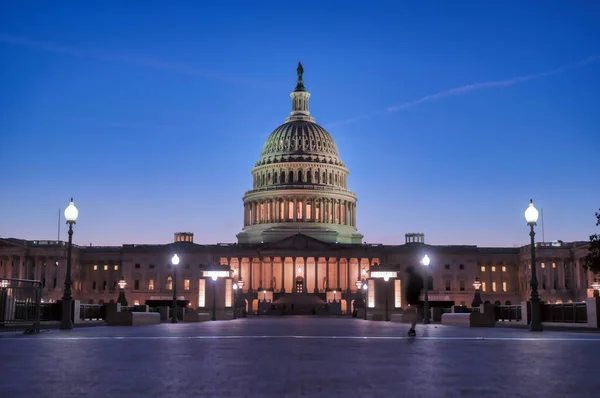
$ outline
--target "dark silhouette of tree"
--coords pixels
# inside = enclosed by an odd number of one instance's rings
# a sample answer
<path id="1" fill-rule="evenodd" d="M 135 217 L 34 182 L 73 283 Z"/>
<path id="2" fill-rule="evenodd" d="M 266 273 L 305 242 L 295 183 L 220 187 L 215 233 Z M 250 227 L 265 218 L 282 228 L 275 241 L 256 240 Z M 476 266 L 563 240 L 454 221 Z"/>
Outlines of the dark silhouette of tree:
<path id="1" fill-rule="evenodd" d="M 584 267 L 588 269 L 595 274 L 600 273 L 600 234 L 594 234 L 590 236 L 590 240 L 589 253 L 585 258 Z M 595 213 L 597 220 L 596 226 L 600 226 L 600 211 Z"/>

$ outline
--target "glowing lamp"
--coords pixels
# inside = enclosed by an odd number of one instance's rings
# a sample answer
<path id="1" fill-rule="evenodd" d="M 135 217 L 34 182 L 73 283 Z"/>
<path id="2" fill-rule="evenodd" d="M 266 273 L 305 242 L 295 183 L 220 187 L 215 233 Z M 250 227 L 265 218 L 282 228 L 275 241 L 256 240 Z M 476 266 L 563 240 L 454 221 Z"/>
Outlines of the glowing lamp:
<path id="1" fill-rule="evenodd" d="M 526 220 L 529 225 L 535 225 L 537 221 L 539 216 L 539 212 L 537 210 L 534 206 L 534 205 L 531 199 L 528 207 L 525 212 L 525 216 Z"/>
<path id="2" fill-rule="evenodd" d="M 175 266 L 179 264 L 180 260 L 177 254 L 174 254 L 171 260 L 173 265 Z"/>
<path id="3" fill-rule="evenodd" d="M 429 266 L 430 263 L 430 259 L 427 254 L 423 257 L 422 262 L 422 264 L 425 266 Z"/>
<path id="4" fill-rule="evenodd" d="M 118 283 L 118 284 L 120 288 L 120 289 L 124 289 L 125 288 L 127 284 L 124 278 L 122 277 Z"/>
<path id="5" fill-rule="evenodd" d="M 78 217 L 78 209 L 75 207 L 74 202 L 72 197 L 69 206 L 65 209 L 64 213 L 67 223 L 72 223 L 73 225 L 76 221 Z"/>
<path id="6" fill-rule="evenodd" d="M 483 284 L 479 281 L 478 277 L 476 277 L 474 283 L 473 281 L 473 286 L 476 290 L 480 290 L 480 289 L 482 285 Z"/>

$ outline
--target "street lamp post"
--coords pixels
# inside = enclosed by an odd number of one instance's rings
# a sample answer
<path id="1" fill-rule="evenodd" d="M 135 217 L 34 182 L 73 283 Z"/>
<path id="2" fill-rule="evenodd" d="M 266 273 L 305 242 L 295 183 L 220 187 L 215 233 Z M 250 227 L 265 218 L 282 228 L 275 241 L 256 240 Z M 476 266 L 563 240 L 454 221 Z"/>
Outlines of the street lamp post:
<path id="1" fill-rule="evenodd" d="M 238 289 L 237 284 L 234 283 L 232 287 L 234 291 L 233 294 L 234 299 L 233 308 L 233 319 L 236 319 L 236 313 L 237 307 L 236 308 L 237 290 Z"/>
<path id="2" fill-rule="evenodd" d="M 333 292 L 333 303 L 337 302 L 336 301 L 336 293 L 337 293 L 335 289 Z"/>
<path id="3" fill-rule="evenodd" d="M 60 326 L 60 329 L 65 330 L 71 330 L 73 326 L 71 318 L 72 308 L 72 294 L 71 261 L 72 245 L 73 225 L 75 224 L 78 217 L 78 210 L 75 206 L 72 197 L 70 203 L 64 212 L 66 221 L 69 226 L 68 235 L 67 267 L 64 285 L 65 285 L 64 293 L 62 299 L 62 318 Z"/>
<path id="4" fill-rule="evenodd" d="M 180 260 L 177 254 L 174 254 L 171 260 L 172 262 L 173 267 L 174 271 L 173 282 L 173 294 L 171 314 L 171 323 L 178 323 L 177 312 L 177 306 L 176 283 L 176 279 L 177 279 L 176 275 L 177 265 L 179 264 Z"/>
<path id="5" fill-rule="evenodd" d="M 425 281 L 424 285 L 425 290 L 424 301 L 424 316 L 423 323 L 425 324 L 429 324 L 431 323 L 430 319 L 429 308 L 428 287 L 429 287 L 428 272 L 427 267 L 428 267 L 430 263 L 430 259 L 427 254 L 422 258 L 422 263 L 425 267 Z"/>
<path id="6" fill-rule="evenodd" d="M 525 212 L 525 217 L 527 222 L 530 227 L 531 249 L 531 296 L 530 300 L 531 304 L 531 316 L 530 331 L 543 331 L 543 328 L 541 320 L 541 305 L 538 290 L 538 285 L 536 273 L 535 246 L 535 234 L 534 227 L 538 219 L 539 214 L 537 210 L 534 206 L 532 200 L 530 200 L 530 204 Z"/>
<path id="7" fill-rule="evenodd" d="M 387 275 L 385 275 L 383 279 L 384 279 L 385 285 L 385 321 L 389 321 L 389 317 L 388 300 L 388 286 L 389 276 Z"/>
<path id="8" fill-rule="evenodd" d="M 478 277 L 476 277 L 474 282 L 473 283 L 473 287 L 475 288 L 475 292 L 474 299 L 471 305 L 473 307 L 479 307 L 482 303 L 481 295 L 480 290 L 482 283 L 480 282 Z"/>
<path id="9" fill-rule="evenodd" d="M 118 281 L 119 291 L 119 295 L 117 301 L 117 303 L 121 305 L 122 306 L 127 306 L 128 304 L 127 300 L 126 299 L 124 290 L 127 284 L 124 278 L 122 276 L 119 282 Z"/>
<path id="10" fill-rule="evenodd" d="M 590 285 L 593 289 L 593 297 L 600 297 L 600 280 L 599 282 L 597 278 L 594 278 L 594 282 Z"/>
<path id="11" fill-rule="evenodd" d="M 212 321 L 216 321 L 216 295 L 217 279 L 218 279 L 217 275 L 213 275 L 212 277 L 213 283 L 213 291 L 212 310 Z"/>

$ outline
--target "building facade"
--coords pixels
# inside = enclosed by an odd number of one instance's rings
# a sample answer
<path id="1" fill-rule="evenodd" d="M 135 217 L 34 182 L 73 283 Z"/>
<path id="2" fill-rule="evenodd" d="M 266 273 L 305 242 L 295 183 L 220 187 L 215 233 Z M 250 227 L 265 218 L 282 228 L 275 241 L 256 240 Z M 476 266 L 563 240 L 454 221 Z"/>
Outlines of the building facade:
<path id="1" fill-rule="evenodd" d="M 310 95 L 304 86 L 302 65 L 299 63 L 297 86 L 291 94 L 292 112 L 282 125 L 276 128 L 266 141 L 259 159 L 252 170 L 253 187 L 243 195 L 243 230 L 237 235 L 238 243 L 201 245 L 193 243 L 193 233 L 176 233 L 174 242 L 161 245 L 134 244 L 110 247 L 74 245 L 72 257 L 73 296 L 85 303 L 105 303 L 117 300 L 119 279 L 127 280 L 125 292 L 130 304 L 171 299 L 175 277 L 178 299 L 189 301 L 191 308 L 208 306 L 206 271 L 219 267 L 230 271 L 224 307 L 231 306 L 231 290 L 235 281 L 244 280 L 243 297 L 249 311 L 256 310 L 259 301 L 291 303 L 311 297 L 314 303 L 340 302 L 343 311 L 351 311 L 360 292 L 356 282 L 365 281 L 380 270 L 397 272 L 398 277 L 390 283 L 394 285 L 394 308 L 403 308 L 402 283 L 408 265 L 421 267 L 420 261 L 426 253 L 432 260 L 428 268 L 429 298 L 433 302 L 469 305 L 473 299 L 475 278 L 480 279 L 482 300 L 491 302 L 518 303 L 529 297 L 531 269 L 529 246 L 510 248 L 485 248 L 474 246 L 443 246 L 426 244 L 423 234 L 407 234 L 403 245 L 364 244 L 357 228 L 357 195 L 348 189 L 348 170 L 341 159 L 336 145 L 330 134 L 315 122 L 308 108 Z M 61 241 L 29 241 L 11 238 L 0 240 L 0 277 L 42 280 L 44 301 L 56 301 L 62 297 L 66 268 L 67 244 Z M 551 302 L 581 301 L 592 294 L 590 286 L 594 277 L 581 266 L 588 251 L 587 242 L 537 243 L 536 255 L 540 295 L 543 300 Z M 170 259 L 176 252 L 181 260 L 176 273 Z"/>

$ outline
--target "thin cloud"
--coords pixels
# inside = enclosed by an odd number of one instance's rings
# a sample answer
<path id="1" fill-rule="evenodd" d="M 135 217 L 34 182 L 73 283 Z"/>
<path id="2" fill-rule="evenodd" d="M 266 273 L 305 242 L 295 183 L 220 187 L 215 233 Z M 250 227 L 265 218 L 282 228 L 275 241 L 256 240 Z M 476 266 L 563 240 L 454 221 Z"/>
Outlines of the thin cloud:
<path id="1" fill-rule="evenodd" d="M 12 45 L 27 47 L 43 51 L 64 54 L 77 57 L 84 57 L 107 61 L 119 62 L 151 68 L 169 71 L 203 78 L 219 80 L 238 83 L 246 83 L 259 84 L 256 81 L 242 77 L 226 75 L 205 70 L 184 64 L 168 62 L 159 60 L 142 58 L 125 55 L 107 53 L 68 46 L 51 42 L 41 41 L 0 33 L 0 42 Z"/>
<path id="2" fill-rule="evenodd" d="M 590 64 L 600 59 L 600 55 L 596 55 L 572 64 L 562 66 L 552 70 L 540 73 L 516 77 L 504 80 L 485 82 L 461 86 L 422 97 L 418 99 L 396 105 L 371 113 L 337 122 L 327 124 L 328 127 L 350 124 L 361 120 L 368 119 L 381 114 L 392 113 L 408 109 L 421 104 L 454 96 L 467 94 L 476 91 L 491 88 L 510 86 L 520 84 L 529 81 L 551 76 L 576 68 Z"/>

